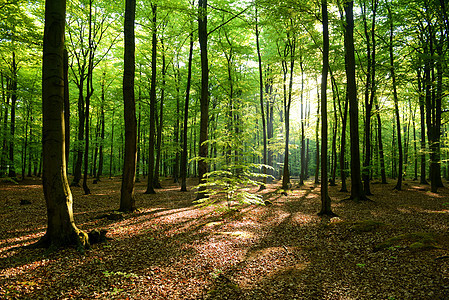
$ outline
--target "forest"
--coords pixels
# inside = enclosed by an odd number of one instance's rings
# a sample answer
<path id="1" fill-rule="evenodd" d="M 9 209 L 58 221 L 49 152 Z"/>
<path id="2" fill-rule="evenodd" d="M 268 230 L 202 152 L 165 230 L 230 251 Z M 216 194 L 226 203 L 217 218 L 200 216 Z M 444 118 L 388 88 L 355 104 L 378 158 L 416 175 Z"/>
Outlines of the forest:
<path id="1" fill-rule="evenodd" d="M 0 299 L 445 299 L 449 293 L 449 67 L 449 2 L 445 0 L 165 0 L 0 0 Z"/>

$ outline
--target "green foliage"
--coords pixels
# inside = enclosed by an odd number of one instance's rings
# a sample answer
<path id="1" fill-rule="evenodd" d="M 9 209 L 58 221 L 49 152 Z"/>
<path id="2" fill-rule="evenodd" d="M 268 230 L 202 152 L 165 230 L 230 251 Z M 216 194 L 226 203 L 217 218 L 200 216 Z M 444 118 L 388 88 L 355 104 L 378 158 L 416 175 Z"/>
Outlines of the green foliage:
<path id="1" fill-rule="evenodd" d="M 138 275 L 134 274 L 135 273 L 130 273 L 118 271 L 119 272 L 109 271 L 103 271 L 103 275 L 106 277 L 119 276 L 121 276 L 125 278 L 138 278 Z"/>
<path id="2" fill-rule="evenodd" d="M 205 192 L 208 197 L 196 200 L 196 203 L 201 206 L 206 206 L 214 204 L 223 200 L 226 200 L 229 210 L 233 203 L 239 205 L 248 204 L 265 205 L 262 196 L 248 190 L 250 189 L 259 186 L 263 183 L 254 178 L 260 178 L 264 175 L 252 171 L 253 168 L 261 168 L 261 165 L 249 163 L 248 164 L 242 163 L 229 166 L 227 170 L 219 170 L 206 173 L 206 178 L 205 182 L 198 185 L 198 187 L 204 187 L 206 188 Z"/>

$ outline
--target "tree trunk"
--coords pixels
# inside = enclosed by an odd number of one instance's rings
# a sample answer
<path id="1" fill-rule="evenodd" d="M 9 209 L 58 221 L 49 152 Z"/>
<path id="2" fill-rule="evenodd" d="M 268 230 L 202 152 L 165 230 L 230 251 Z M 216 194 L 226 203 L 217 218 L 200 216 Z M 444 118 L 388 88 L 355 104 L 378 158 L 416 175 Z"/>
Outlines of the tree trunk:
<path id="1" fill-rule="evenodd" d="M 90 138 L 89 134 L 90 128 L 89 118 L 90 112 L 90 99 L 93 92 L 93 81 L 92 83 L 93 75 L 93 51 L 92 28 L 92 0 L 90 0 L 89 3 L 89 48 L 87 80 L 86 92 L 85 105 L 85 140 L 84 147 L 85 145 L 84 154 L 84 165 L 83 182 L 82 186 L 85 194 L 86 195 L 90 194 L 90 190 L 87 184 L 89 161 L 89 142 Z"/>
<path id="2" fill-rule="evenodd" d="M 5 88 L 3 72 L 2 74 L 1 72 L 1 76 L 2 98 L 2 103 L 4 103 L 3 121 L 2 136 L 3 136 L 2 143 L 2 149 L 0 167 L 0 176 L 6 176 L 7 168 L 7 158 L 8 154 L 7 147 L 7 139 L 8 141 L 7 135 L 8 113 L 9 102 L 9 98 L 10 97 L 6 96 L 6 92 L 8 84 L 6 82 L 6 86 Z"/>
<path id="3" fill-rule="evenodd" d="M 263 168 L 262 168 L 264 176 L 261 184 L 259 190 L 262 190 L 266 188 L 267 179 L 266 174 L 267 176 L 267 167 L 266 169 L 267 161 L 267 137 L 266 122 L 264 110 L 263 84 L 262 63 L 261 56 L 259 39 L 258 16 L 257 4 L 255 4 L 256 26 L 256 42 L 258 59 L 259 75 L 259 95 L 261 111 L 262 126 L 263 134 Z"/>
<path id="4" fill-rule="evenodd" d="M 332 212 L 331 205 L 331 200 L 328 191 L 328 172 L 327 168 L 328 158 L 327 154 L 328 150 L 328 131 L 327 108 L 327 84 L 329 64 L 329 38 L 328 21 L 327 0 L 322 0 L 321 3 L 323 30 L 323 63 L 321 81 L 321 117 L 322 121 L 321 132 L 322 143 L 321 148 L 321 208 L 319 215 L 335 216 L 336 215 Z"/>
<path id="5" fill-rule="evenodd" d="M 36 245 L 55 248 L 60 246 L 77 245 L 80 249 L 89 245 L 87 234 L 77 228 L 74 221 L 72 207 L 72 195 L 68 184 L 66 172 L 64 127 L 63 113 L 64 105 L 64 82 L 63 61 L 65 14 L 65 1 L 53 0 L 47 0 L 45 6 L 45 21 L 43 55 L 42 82 L 42 90 L 43 136 L 42 140 L 43 152 L 43 189 L 47 207 L 48 225 L 47 232 Z"/>
<path id="6" fill-rule="evenodd" d="M 350 199 L 357 201 L 362 201 L 367 200 L 362 184 L 361 177 L 360 158 L 359 137 L 358 106 L 355 67 L 355 61 L 353 32 L 354 28 L 353 9 L 353 1 L 349 1 L 345 7 L 346 19 L 345 48 L 346 69 L 347 83 L 347 95 L 349 103 L 350 131 L 351 174 L 351 194 Z"/>
<path id="7" fill-rule="evenodd" d="M 420 116 L 420 184 L 428 184 L 426 177 L 426 135 L 425 137 L 426 130 L 425 125 L 426 127 L 425 110 L 425 102 L 424 95 L 425 91 L 424 87 L 422 83 L 421 69 L 419 67 L 417 71 L 418 83 L 419 100 Z"/>
<path id="8" fill-rule="evenodd" d="M 134 25 L 136 4 L 136 0 L 126 0 L 125 12 L 124 35 L 125 40 L 124 59 L 123 93 L 124 105 L 125 139 L 125 148 L 123 170 L 121 189 L 120 206 L 120 211 L 136 211 L 134 191 L 137 154 L 137 127 L 134 88 L 135 66 L 135 42 Z"/>
<path id="9" fill-rule="evenodd" d="M 180 76 L 179 63 L 176 70 L 174 70 L 174 71 L 176 83 L 176 117 L 174 125 L 174 142 L 176 149 L 175 159 L 173 165 L 173 181 L 174 183 L 178 183 L 179 179 L 179 161 L 180 155 L 178 146 L 179 147 L 180 146 L 179 142 L 180 120 Z"/>
<path id="10" fill-rule="evenodd" d="M 382 126 L 380 114 L 379 109 L 380 111 L 378 104 L 376 104 L 376 108 L 377 126 L 377 134 L 379 151 L 379 155 L 381 172 L 381 183 L 383 184 L 387 184 L 385 162 L 384 152 L 382 134 Z"/>
<path id="11" fill-rule="evenodd" d="M 188 72 L 187 79 L 185 100 L 184 107 L 183 133 L 183 142 L 180 173 L 181 177 L 181 191 L 187 191 L 186 183 L 187 173 L 187 157 L 188 151 L 187 146 L 188 124 L 188 116 L 189 106 L 190 92 L 192 72 L 193 43 L 193 32 L 190 35 L 190 41 L 188 63 Z"/>
<path id="12" fill-rule="evenodd" d="M 403 159 L 402 138 L 400 122 L 400 116 L 399 112 L 397 91 L 395 69 L 394 65 L 393 46 L 393 24 L 391 11 L 391 7 L 387 6 L 389 16 L 390 20 L 390 38 L 389 49 L 390 67 L 393 90 L 394 105 L 396 121 L 396 125 L 398 145 L 398 154 L 399 158 L 398 171 L 398 178 L 396 186 L 393 188 L 400 191 L 402 189 L 403 169 Z"/>
<path id="13" fill-rule="evenodd" d="M 68 166 L 69 163 L 70 145 L 70 109 L 69 88 L 69 84 L 68 73 L 69 69 L 68 58 L 68 52 L 65 47 L 64 52 L 64 113 L 65 135 L 65 147 L 66 165 Z M 67 174 L 68 172 L 68 168 L 67 166 Z"/>
<path id="14" fill-rule="evenodd" d="M 148 178 L 147 189 L 145 194 L 155 194 L 154 185 L 153 187 L 154 179 L 154 169 L 155 159 L 154 155 L 155 133 L 155 120 L 156 98 L 156 80 L 157 46 L 157 25 L 156 21 L 157 13 L 157 4 L 151 4 L 153 16 L 152 23 L 152 60 L 151 67 L 152 73 L 151 77 L 150 98 L 150 117 L 149 144 L 149 149 Z"/>
<path id="15" fill-rule="evenodd" d="M 320 160 L 320 144 L 319 140 L 320 112 L 320 106 L 321 102 L 320 95 L 319 91 L 317 91 L 317 100 L 318 98 L 317 105 L 317 121 L 315 133 L 316 139 L 316 154 L 315 158 L 316 162 L 315 175 L 315 181 L 314 179 L 315 184 L 319 184 L 319 180 Z"/>
<path id="16" fill-rule="evenodd" d="M 103 73 L 102 92 L 101 96 L 100 117 L 101 128 L 100 131 L 100 140 L 99 153 L 98 166 L 98 170 L 96 176 L 96 182 L 100 182 L 100 176 L 104 175 L 103 174 L 104 154 L 103 150 L 104 146 L 105 130 L 105 113 L 104 109 L 105 99 L 105 73 Z"/>
<path id="17" fill-rule="evenodd" d="M 206 160 L 208 152 L 208 146 L 207 142 L 208 136 L 209 103 L 208 87 L 209 75 L 208 64 L 207 41 L 207 0 L 199 0 L 198 8 L 199 6 L 198 31 L 201 55 L 201 85 L 200 108 L 201 113 L 200 120 L 199 158 L 198 165 L 199 184 L 205 183 L 205 175 L 208 171 L 208 165 Z M 204 194 L 205 186 L 198 189 L 197 200 L 206 197 L 205 192 Z"/>
<path id="18" fill-rule="evenodd" d="M 156 154 L 155 172 L 153 184 L 154 188 L 162 188 L 159 178 L 160 168 L 161 155 L 162 139 L 163 117 L 164 112 L 163 112 L 166 81 L 165 77 L 166 75 L 165 49 L 164 46 L 163 39 L 161 39 L 162 53 L 162 79 L 161 96 L 160 100 L 159 119 L 159 123 L 157 135 L 157 141 L 156 148 L 157 156 Z"/>
<path id="19" fill-rule="evenodd" d="M 11 106 L 10 125 L 9 148 L 9 171 L 8 176 L 11 178 L 16 178 L 15 163 L 14 164 L 15 144 L 15 128 L 16 116 L 15 118 L 16 113 L 17 91 L 17 66 L 15 56 L 15 52 L 12 52 L 12 68 L 11 91 Z"/>

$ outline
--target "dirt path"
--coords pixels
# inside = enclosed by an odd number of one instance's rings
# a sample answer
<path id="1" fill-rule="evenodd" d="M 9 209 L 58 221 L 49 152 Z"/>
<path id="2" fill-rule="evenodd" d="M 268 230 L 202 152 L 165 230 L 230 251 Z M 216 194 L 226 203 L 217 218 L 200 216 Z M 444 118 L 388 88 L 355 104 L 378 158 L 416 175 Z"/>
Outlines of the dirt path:
<path id="1" fill-rule="evenodd" d="M 348 195 L 339 193 L 337 187 L 330 188 L 334 211 L 340 217 L 323 220 L 316 215 L 320 208 L 319 189 L 310 183 L 283 196 L 277 191 L 278 185 L 271 185 L 263 193 L 274 205 L 242 207 L 238 212 L 228 213 L 211 207 L 200 209 L 191 204 L 195 196 L 192 192 L 180 193 L 178 186 L 166 181 L 156 195 L 144 195 L 145 183 L 138 183 L 136 191 L 137 202 L 140 212 L 124 215 L 122 220 L 109 220 L 103 216 L 118 208 L 119 180 L 105 180 L 91 187 L 92 195 L 84 196 L 81 189 L 74 189 L 74 211 L 77 225 L 84 230 L 106 229 L 111 240 L 106 243 L 94 245 L 92 250 L 82 254 L 71 248 L 47 255 L 43 250 L 16 248 L 36 241 L 45 232 L 46 211 L 40 182 L 29 180 L 18 185 L 2 183 L 0 187 L 0 299 L 15 299 L 302 299 L 447 299 L 449 292 L 449 191 L 443 188 L 439 194 L 428 193 L 428 188 L 409 181 L 402 192 L 392 191 L 392 185 L 372 184 L 374 202 L 356 203 L 348 201 L 339 202 Z M 30 205 L 20 205 L 21 200 L 31 201 Z"/>

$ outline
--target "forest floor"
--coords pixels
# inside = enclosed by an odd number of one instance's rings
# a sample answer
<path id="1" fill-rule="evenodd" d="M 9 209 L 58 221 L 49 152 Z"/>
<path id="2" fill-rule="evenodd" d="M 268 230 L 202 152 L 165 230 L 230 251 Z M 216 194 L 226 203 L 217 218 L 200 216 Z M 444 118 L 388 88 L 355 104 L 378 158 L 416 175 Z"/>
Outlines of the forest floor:
<path id="1" fill-rule="evenodd" d="M 18 184 L 0 183 L 0 299 L 449 299 L 449 190 L 443 187 L 438 194 L 431 193 L 428 187 L 406 180 L 403 192 L 392 191 L 393 184 L 372 184 L 373 202 L 340 201 L 349 196 L 339 192 L 339 187 L 330 187 L 333 210 L 339 217 L 323 218 L 317 216 L 320 206 L 319 186 L 309 182 L 282 195 L 278 184 L 271 184 L 261 193 L 274 204 L 265 206 L 245 206 L 234 212 L 226 212 L 215 207 L 199 208 L 193 204 L 194 192 L 179 192 L 179 186 L 166 180 L 156 195 L 144 195 L 146 184 L 142 182 L 136 184 L 136 199 L 139 212 L 126 214 L 119 220 L 109 220 L 106 216 L 119 207 L 120 179 L 105 179 L 96 185 L 90 185 L 92 195 L 82 195 L 82 188 L 73 188 L 75 221 L 78 227 L 86 231 L 106 228 L 109 241 L 93 245 L 91 250 L 81 253 L 74 248 L 48 253 L 41 249 L 30 249 L 19 247 L 36 242 L 46 231 L 46 209 L 40 180 L 28 179 Z M 29 200 L 32 204 L 20 205 L 21 200 Z"/>

